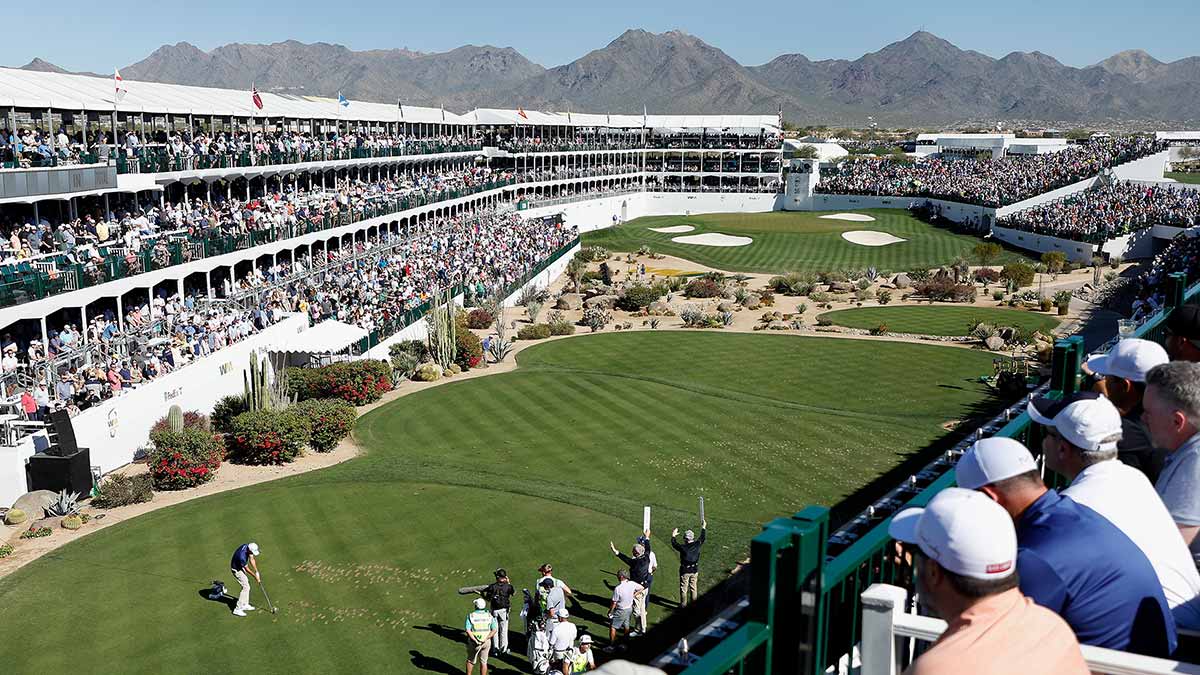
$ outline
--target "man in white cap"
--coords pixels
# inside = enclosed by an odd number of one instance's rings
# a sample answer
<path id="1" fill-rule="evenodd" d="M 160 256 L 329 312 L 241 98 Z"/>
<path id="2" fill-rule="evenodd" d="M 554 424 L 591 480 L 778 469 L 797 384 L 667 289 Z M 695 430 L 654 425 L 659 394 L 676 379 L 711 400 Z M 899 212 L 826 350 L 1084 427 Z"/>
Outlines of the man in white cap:
<path id="1" fill-rule="evenodd" d="M 557 620 L 551 633 L 551 643 L 552 655 L 550 661 L 550 667 L 561 672 L 565 675 L 569 675 L 571 666 L 571 658 L 577 633 L 577 627 L 568 620 L 570 615 L 568 610 L 562 609 L 557 614 Z"/>
<path id="2" fill-rule="evenodd" d="M 1112 401 L 1120 412 L 1122 424 L 1122 437 L 1117 447 L 1119 460 L 1144 472 L 1152 485 L 1156 481 L 1167 454 L 1163 449 L 1154 447 L 1141 420 L 1146 374 L 1154 367 L 1170 361 L 1166 350 L 1156 342 L 1133 338 L 1120 340 L 1107 354 L 1091 356 L 1083 368 L 1101 377 L 1094 388 Z"/>
<path id="3" fill-rule="evenodd" d="M 1167 450 L 1169 455 L 1155 486 L 1193 555 L 1193 559 L 1200 565 L 1200 505 L 1200 363 L 1177 361 L 1154 368 L 1148 375 L 1143 418 L 1154 444 Z"/>
<path id="4" fill-rule="evenodd" d="M 1178 627 L 1194 630 L 1200 629 L 1200 573 L 1163 502 L 1142 472 L 1118 460 L 1122 422 L 1118 410 L 1108 399 L 1093 392 L 1080 392 L 1059 400 L 1043 398 L 1032 401 L 1028 407 L 1030 417 L 1045 428 L 1042 448 L 1047 467 L 1072 481 L 1062 494 L 1104 516 L 1138 546 L 1153 566 Z"/>
<path id="5" fill-rule="evenodd" d="M 955 466 L 959 487 L 980 491 L 998 503 L 1014 521 L 1018 543 L 1017 564 L 1022 592 L 1039 604 L 1059 614 L 1067 621 L 1081 643 L 1159 657 L 1168 657 L 1176 647 L 1176 627 L 1155 571 L 1140 549 L 1114 525 L 1094 511 L 1045 487 L 1031 453 L 1021 443 L 1011 438 L 995 437 L 976 441 Z"/>
<path id="6" fill-rule="evenodd" d="M 261 578 L 256 559 L 259 554 L 259 546 L 254 542 L 249 542 L 238 547 L 231 558 L 231 570 L 241 587 L 238 599 L 233 610 L 235 616 L 244 617 L 246 611 L 251 611 L 256 608 L 249 604 L 250 593 L 249 574 L 261 583 Z"/>
<path id="7" fill-rule="evenodd" d="M 1088 672 L 1078 644 L 1068 625 L 1058 616 L 1024 596 L 1018 588 L 1017 541 L 1012 522 L 1004 510 L 981 493 L 950 487 L 937 494 L 925 508 L 908 509 L 895 516 L 889 526 L 890 536 L 909 545 L 919 601 L 948 624 L 946 631 L 906 672 L 912 675 L 937 675 L 955 673 L 1040 675 L 1083 674 Z"/>
<path id="8" fill-rule="evenodd" d="M 572 657 L 570 673 L 582 673 L 594 670 L 596 666 L 595 661 L 594 652 L 592 651 L 593 639 L 591 635 L 585 634 L 579 640 L 579 647 Z"/>
<path id="9" fill-rule="evenodd" d="M 496 619 L 487 609 L 487 602 L 482 598 L 475 598 L 474 603 L 474 610 L 467 615 L 464 626 L 467 639 L 466 674 L 470 675 L 473 671 L 474 664 L 479 663 L 481 670 L 481 675 L 487 675 L 488 669 L 488 659 L 492 638 L 499 628 Z"/>

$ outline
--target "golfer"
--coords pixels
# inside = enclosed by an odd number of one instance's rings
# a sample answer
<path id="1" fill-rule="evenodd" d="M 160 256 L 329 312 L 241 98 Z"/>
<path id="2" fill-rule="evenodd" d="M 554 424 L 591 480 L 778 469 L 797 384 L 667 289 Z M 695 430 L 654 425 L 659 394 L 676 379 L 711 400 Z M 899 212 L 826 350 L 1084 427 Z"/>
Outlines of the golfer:
<path id="1" fill-rule="evenodd" d="M 233 615 L 241 617 L 246 616 L 246 611 L 251 611 L 256 608 L 249 604 L 250 592 L 249 575 L 253 575 L 256 580 L 261 584 L 261 578 L 256 559 L 259 554 L 259 546 L 253 542 L 249 542 L 238 547 L 233 554 L 231 561 L 231 571 L 241 587 L 237 602 L 233 610 Z"/>
<path id="2" fill-rule="evenodd" d="M 474 663 L 479 663 L 481 668 L 481 675 L 487 675 L 488 669 L 487 663 L 491 645 L 491 641 L 497 631 L 497 621 L 487 609 L 487 602 L 482 598 L 477 598 L 474 602 L 475 609 L 467 615 L 465 622 L 465 630 L 467 637 L 467 650 L 466 671 L 467 675 L 472 674 Z"/>

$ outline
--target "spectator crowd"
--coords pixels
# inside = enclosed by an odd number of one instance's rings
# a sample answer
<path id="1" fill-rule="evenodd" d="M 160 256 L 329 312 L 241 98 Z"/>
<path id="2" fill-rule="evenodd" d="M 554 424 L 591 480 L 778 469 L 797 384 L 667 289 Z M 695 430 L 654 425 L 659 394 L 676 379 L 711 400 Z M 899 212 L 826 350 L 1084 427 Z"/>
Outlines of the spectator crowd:
<path id="1" fill-rule="evenodd" d="M 832 194 L 875 195 L 941 199 L 990 207 L 1009 205 L 1100 174 L 1105 169 L 1161 151 L 1167 146 L 1151 137 L 1126 136 L 1109 138 L 1095 138 L 1055 153 L 1035 155 L 1012 155 L 997 159 L 952 159 L 933 157 L 910 162 L 887 158 L 846 160 L 837 170 L 822 175 L 816 192 Z"/>
<path id="2" fill-rule="evenodd" d="M 1089 243 L 1101 244 L 1111 239 L 1154 225 L 1168 225 L 1188 228 L 1200 224 L 1200 190 L 1167 185 L 1149 186 L 1120 181 L 1099 186 L 1058 200 L 1022 210 L 997 221 L 998 226 Z"/>

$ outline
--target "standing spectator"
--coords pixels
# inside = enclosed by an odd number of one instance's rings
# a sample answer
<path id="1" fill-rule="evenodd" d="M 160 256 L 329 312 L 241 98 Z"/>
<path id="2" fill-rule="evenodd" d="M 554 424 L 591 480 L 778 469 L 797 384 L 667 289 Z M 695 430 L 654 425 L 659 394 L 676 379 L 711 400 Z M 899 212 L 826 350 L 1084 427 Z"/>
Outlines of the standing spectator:
<path id="1" fill-rule="evenodd" d="M 1156 367 L 1148 373 L 1143 419 L 1147 426 L 1153 443 L 1167 450 L 1169 455 L 1155 486 L 1190 550 L 1195 561 L 1200 565 L 1200 483 L 1200 363 L 1173 362 Z"/>
<path id="2" fill-rule="evenodd" d="M 1144 472 L 1152 485 L 1156 481 L 1166 457 L 1166 451 L 1154 447 L 1141 420 L 1146 373 L 1155 366 L 1168 362 L 1169 358 L 1164 348 L 1157 343 L 1143 339 L 1130 338 L 1119 341 L 1107 354 L 1093 356 L 1086 362 L 1086 368 L 1102 378 L 1095 387 L 1116 406 L 1121 415 L 1121 439 L 1117 449 L 1119 460 Z"/>
<path id="3" fill-rule="evenodd" d="M 1171 312 L 1166 322 L 1167 339 L 1166 344 L 1167 350 L 1172 360 L 1177 361 L 1200 362 L 1200 304 L 1190 303 L 1178 307 Z"/>
<path id="4" fill-rule="evenodd" d="M 44 420 L 48 420 L 48 415 L 50 403 L 49 392 L 45 380 L 39 380 L 33 392 L 34 399 L 38 408 L 39 419 Z"/>
<path id="5" fill-rule="evenodd" d="M 487 604 L 483 598 L 477 598 L 474 602 L 474 609 L 466 617 L 464 628 L 467 639 L 466 673 L 470 675 L 473 671 L 474 664 L 479 663 L 482 675 L 487 675 L 488 669 L 487 663 L 492 639 L 497 630 L 497 624 L 495 618 L 486 610 Z"/>
<path id="6" fill-rule="evenodd" d="M 1160 657 L 1170 656 L 1176 646 L 1176 628 L 1156 573 L 1144 554 L 1118 528 L 1096 512 L 1046 488 L 1031 454 L 1022 444 L 1010 438 L 996 437 L 976 441 L 956 465 L 958 485 L 985 493 L 1003 507 L 1015 523 L 1018 545 L 1017 565 L 1021 591 L 1041 605 L 1061 615 L 1073 629 L 1080 643 Z"/>
<path id="7" fill-rule="evenodd" d="M 931 647 L 906 671 L 906 675 L 935 675 L 967 673 L 978 675 L 1055 675 L 1088 673 L 1078 642 L 1063 619 L 1026 597 L 1019 588 L 1017 537 L 1012 522 L 1004 510 L 980 493 L 949 487 L 936 495 L 925 508 L 909 509 L 895 516 L 889 526 L 889 535 L 907 545 L 913 556 L 913 569 L 922 604 L 949 623 L 946 630 Z"/>
<path id="8" fill-rule="evenodd" d="M 678 527 L 673 530 L 671 540 L 672 547 L 678 552 L 680 560 L 679 577 L 680 581 L 679 586 L 680 607 L 686 606 L 697 599 L 698 574 L 700 550 L 706 539 L 706 522 L 704 520 L 698 541 L 692 530 L 687 530 L 684 534 L 684 541 L 681 545 L 676 539 L 679 533 Z"/>
<path id="9" fill-rule="evenodd" d="M 27 386 L 22 392 L 20 400 L 22 409 L 26 420 L 33 421 L 39 421 L 40 417 L 37 404 L 30 390 Z"/>
<path id="10" fill-rule="evenodd" d="M 1178 627 L 1194 630 L 1200 629 L 1200 575 L 1169 513 L 1150 482 L 1142 472 L 1119 461 L 1119 443 L 1123 422 L 1117 409 L 1104 397 L 1092 392 L 1080 392 L 1058 401 L 1042 397 L 1028 405 L 1029 417 L 1046 428 L 1042 446 L 1046 466 L 1071 480 L 1063 495 L 1097 512 L 1116 526 L 1142 551 L 1153 566 Z"/>
<path id="11" fill-rule="evenodd" d="M 644 634 L 646 627 L 646 604 L 648 600 L 648 592 L 651 581 L 651 560 L 649 554 L 650 543 L 649 539 L 650 531 L 646 530 L 638 538 L 632 550 L 633 556 L 629 556 L 620 552 L 610 540 L 610 548 L 613 554 L 625 564 L 629 566 L 630 579 L 640 585 L 646 592 L 635 598 L 633 610 L 639 624 L 640 631 Z"/>
<path id="12" fill-rule="evenodd" d="M 626 639 L 629 634 L 632 613 L 635 602 L 638 597 L 644 594 L 644 587 L 629 579 L 629 574 L 626 570 L 622 569 L 617 572 L 618 583 L 614 590 L 609 614 L 610 622 L 610 645 L 615 644 L 618 631 L 624 630 Z"/>
<path id="13" fill-rule="evenodd" d="M 563 609 L 558 614 L 551 633 L 551 643 L 552 655 L 550 661 L 550 668 L 560 671 L 564 675 L 570 675 L 571 661 L 570 657 L 578 631 L 576 626 L 568 621 L 569 617 L 567 610 Z"/>
<path id="14" fill-rule="evenodd" d="M 490 611 L 497 623 L 497 631 L 493 639 L 492 647 L 499 656 L 509 652 L 508 631 L 511 597 L 515 594 L 515 589 L 511 584 L 505 569 L 501 568 L 494 572 L 496 581 L 484 589 L 483 594 L 490 604 Z"/>

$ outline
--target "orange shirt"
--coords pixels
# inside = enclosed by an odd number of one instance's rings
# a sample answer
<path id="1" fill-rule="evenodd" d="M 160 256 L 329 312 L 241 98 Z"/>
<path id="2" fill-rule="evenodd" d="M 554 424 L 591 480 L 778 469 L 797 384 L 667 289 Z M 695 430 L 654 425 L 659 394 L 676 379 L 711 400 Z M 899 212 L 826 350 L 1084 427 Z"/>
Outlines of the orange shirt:
<path id="1" fill-rule="evenodd" d="M 1089 673 L 1075 636 L 1065 621 L 1056 614 L 1036 604 L 1016 588 L 984 599 L 950 622 L 947 629 L 931 648 L 906 670 L 907 675 L 936 675 L 969 673 L 976 675 L 1085 675 Z"/>

